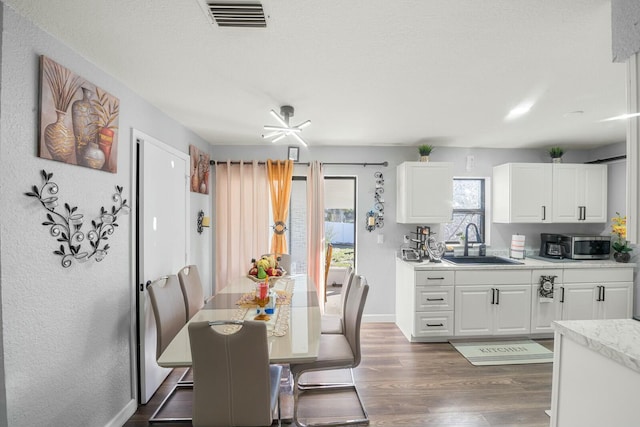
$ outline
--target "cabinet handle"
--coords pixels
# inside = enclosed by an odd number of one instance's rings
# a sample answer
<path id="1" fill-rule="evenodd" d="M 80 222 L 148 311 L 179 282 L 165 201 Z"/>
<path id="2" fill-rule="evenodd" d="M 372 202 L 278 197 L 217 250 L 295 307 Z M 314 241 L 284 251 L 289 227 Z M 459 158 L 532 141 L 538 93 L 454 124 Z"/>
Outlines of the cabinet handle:
<path id="1" fill-rule="evenodd" d="M 546 206 L 543 205 L 542 208 L 542 220 L 546 220 Z"/>
<path id="2" fill-rule="evenodd" d="M 444 298 L 427 298 L 427 301 L 444 301 Z"/>
<path id="3" fill-rule="evenodd" d="M 442 324 L 444 323 L 432 324 L 427 323 L 426 326 L 429 327 L 441 327 L 445 326 Z"/>
<path id="4" fill-rule="evenodd" d="M 605 294 L 606 290 L 605 286 L 602 286 L 602 301 L 604 302 L 606 298 L 605 299 Z"/>
<path id="5" fill-rule="evenodd" d="M 499 300 L 500 290 L 496 288 L 496 305 L 499 305 Z"/>
<path id="6" fill-rule="evenodd" d="M 564 287 L 560 287 L 561 291 L 560 303 L 564 303 L 565 301 L 565 289 Z"/>
<path id="7" fill-rule="evenodd" d="M 444 280 L 444 277 L 427 277 L 427 280 Z"/>
<path id="8" fill-rule="evenodd" d="M 495 304 L 495 288 L 491 288 L 492 296 L 491 305 Z"/>
<path id="9" fill-rule="evenodd" d="M 596 301 L 600 302 L 601 300 L 601 295 L 602 291 L 601 286 L 598 285 L 597 288 L 598 293 Z"/>

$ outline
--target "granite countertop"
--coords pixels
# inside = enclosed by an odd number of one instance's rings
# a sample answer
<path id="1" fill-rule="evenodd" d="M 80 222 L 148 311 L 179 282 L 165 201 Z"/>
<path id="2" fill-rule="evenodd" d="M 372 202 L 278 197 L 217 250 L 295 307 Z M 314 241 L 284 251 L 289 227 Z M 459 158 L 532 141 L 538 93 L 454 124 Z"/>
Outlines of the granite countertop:
<path id="1" fill-rule="evenodd" d="M 613 320 L 586 320 L 564 321 L 553 321 L 553 327 L 557 332 L 594 351 L 637 372 L 640 372 L 640 321 L 629 319 L 615 319 Z"/>
<path id="2" fill-rule="evenodd" d="M 613 260 L 587 260 L 583 261 L 571 260 L 558 260 L 548 261 L 537 256 L 536 258 L 526 258 L 518 261 L 523 263 L 521 264 L 454 264 L 444 260 L 438 263 L 426 261 L 422 262 L 404 261 L 407 265 L 411 266 L 416 270 L 425 270 L 450 269 L 454 270 L 463 269 L 501 270 L 532 269 L 572 269 L 595 268 L 635 268 L 637 263 L 619 263 Z"/>

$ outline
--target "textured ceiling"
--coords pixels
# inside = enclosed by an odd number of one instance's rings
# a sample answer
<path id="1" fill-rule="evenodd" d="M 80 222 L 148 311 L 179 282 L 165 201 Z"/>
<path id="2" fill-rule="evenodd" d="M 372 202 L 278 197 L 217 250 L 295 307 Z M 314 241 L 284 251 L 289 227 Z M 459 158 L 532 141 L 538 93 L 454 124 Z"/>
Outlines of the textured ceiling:
<path id="1" fill-rule="evenodd" d="M 604 0 L 390 0 L 263 0 L 268 28 L 256 29 L 219 28 L 210 21 L 200 0 L 3 0 L 8 4 L 212 144 L 262 144 L 263 124 L 277 125 L 268 112 L 287 103 L 296 107 L 292 125 L 310 119 L 313 123 L 301 133 L 310 145 L 414 145 L 427 142 L 437 146 L 534 148 L 555 145 L 579 148 L 595 147 L 625 140 L 625 122 L 599 122 L 626 112 L 625 65 L 611 62 L 611 2 Z M 529 114 L 506 122 L 508 111 L 523 102 L 534 102 Z M 284 139 L 278 144 L 289 145 L 295 141 Z"/>

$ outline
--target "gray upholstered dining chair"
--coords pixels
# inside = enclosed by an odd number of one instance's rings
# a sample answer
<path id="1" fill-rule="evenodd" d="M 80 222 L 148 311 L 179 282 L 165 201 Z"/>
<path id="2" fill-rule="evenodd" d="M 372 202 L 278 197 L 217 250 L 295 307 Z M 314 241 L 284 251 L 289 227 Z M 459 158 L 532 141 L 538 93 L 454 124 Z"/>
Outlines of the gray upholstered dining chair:
<path id="1" fill-rule="evenodd" d="M 358 391 L 352 374 L 352 383 L 308 385 L 300 388 L 300 378 L 305 372 L 340 369 L 352 369 L 358 366 L 361 360 L 360 331 L 362 316 L 369 288 L 365 278 L 357 274 L 353 279 L 351 285 L 352 289 L 346 303 L 344 317 L 344 334 L 321 334 L 320 338 L 318 358 L 312 362 L 290 365 L 290 369 L 294 379 L 294 422 L 300 426 L 365 424 L 369 423 L 368 415 Z M 299 397 L 300 393 L 309 392 L 318 392 L 351 389 L 356 393 L 363 414 L 363 418 L 340 421 L 335 424 L 328 423 L 312 424 L 303 424 L 298 420 Z"/>
<path id="2" fill-rule="evenodd" d="M 269 356 L 266 326 L 265 322 L 247 321 L 190 322 L 189 332 L 194 380 L 193 404 L 192 411 L 194 427 L 242 426 L 272 426 L 274 411 L 278 409 L 277 419 L 280 426 L 279 391 L 282 365 L 269 365 Z M 216 330 L 216 328 L 224 328 L 230 325 L 238 325 L 239 329 L 235 331 Z"/>
<path id="3" fill-rule="evenodd" d="M 321 318 L 321 333 L 326 334 L 342 334 L 344 329 L 343 325 L 344 321 L 344 314 L 346 302 L 349 296 L 350 286 L 354 276 L 354 274 L 352 266 L 348 266 L 345 272 L 345 275 L 342 281 L 340 309 L 340 314 L 323 314 Z"/>
<path id="4" fill-rule="evenodd" d="M 156 360 L 162 353 L 176 335 L 186 323 L 186 310 L 183 296 L 178 277 L 175 275 L 171 275 L 160 278 L 146 285 L 148 290 L 156 324 L 157 333 Z M 189 387 L 193 387 L 192 383 L 184 383 L 179 381 L 165 398 L 150 418 L 148 422 L 189 422 L 190 418 L 161 418 L 157 416 L 164 407 L 166 403 L 173 395 L 178 388 Z"/>
<path id="5" fill-rule="evenodd" d="M 178 277 L 183 294 L 186 313 L 186 321 L 189 321 L 203 306 L 205 302 L 204 293 L 201 282 L 197 266 L 195 265 L 189 265 L 182 268 L 178 273 Z"/>

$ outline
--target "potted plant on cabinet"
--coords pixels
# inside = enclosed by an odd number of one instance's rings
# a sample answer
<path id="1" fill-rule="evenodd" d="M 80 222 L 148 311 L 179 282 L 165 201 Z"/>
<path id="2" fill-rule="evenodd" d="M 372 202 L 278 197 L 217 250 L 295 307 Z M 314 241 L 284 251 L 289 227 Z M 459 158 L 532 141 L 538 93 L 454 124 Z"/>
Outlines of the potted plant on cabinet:
<path id="1" fill-rule="evenodd" d="M 420 161 L 423 162 L 428 162 L 429 160 L 429 156 L 434 147 L 430 145 L 424 144 L 417 147 L 420 155 Z"/>
<path id="2" fill-rule="evenodd" d="M 564 153 L 564 150 L 560 147 L 553 147 L 549 149 L 549 154 L 552 159 L 553 164 L 554 163 L 561 163 L 562 161 L 562 157 Z"/>
<path id="3" fill-rule="evenodd" d="M 611 244 L 614 250 L 614 259 L 618 262 L 622 262 L 624 263 L 629 262 L 631 256 L 630 253 L 633 249 L 629 245 L 629 243 L 626 239 L 626 216 L 622 217 L 620 213 L 616 212 L 616 217 L 612 218 L 612 232 L 616 237 L 615 241 Z"/>

